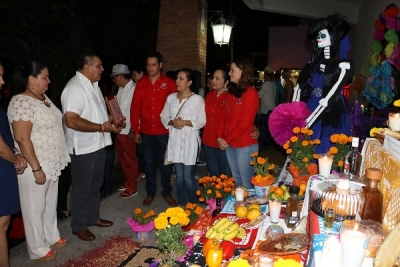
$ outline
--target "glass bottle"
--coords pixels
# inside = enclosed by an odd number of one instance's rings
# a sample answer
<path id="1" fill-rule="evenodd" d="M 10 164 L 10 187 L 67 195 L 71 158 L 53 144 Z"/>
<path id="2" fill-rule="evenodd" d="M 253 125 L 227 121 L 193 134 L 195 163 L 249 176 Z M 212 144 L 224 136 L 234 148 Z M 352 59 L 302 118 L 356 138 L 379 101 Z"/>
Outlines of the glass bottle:
<path id="1" fill-rule="evenodd" d="M 350 180 L 354 181 L 358 181 L 359 177 L 360 168 L 362 160 L 362 156 L 360 152 L 358 150 L 359 142 L 359 138 L 357 137 L 353 137 L 352 140 L 352 146 L 351 151 L 350 151 L 345 155 L 344 164 L 344 173 Z"/>
<path id="2" fill-rule="evenodd" d="M 367 181 L 367 186 L 363 186 L 360 195 L 360 202 L 359 215 L 362 220 L 370 219 L 378 222 L 382 224 L 382 216 L 383 196 L 378 187 L 378 185 L 381 179 L 383 174 L 381 170 L 376 168 L 367 168 L 365 171 L 365 178 Z"/>
<path id="3" fill-rule="evenodd" d="M 216 217 L 219 213 L 220 215 L 221 209 L 221 198 L 216 198 L 216 207 L 212 213 L 212 217 Z"/>
<path id="4" fill-rule="evenodd" d="M 293 228 L 295 225 L 299 220 L 300 213 L 299 209 L 299 205 L 298 194 L 300 190 L 301 189 L 297 186 L 292 186 L 289 188 L 289 192 L 290 196 L 287 200 L 285 218 L 284 220 L 288 228 Z"/>

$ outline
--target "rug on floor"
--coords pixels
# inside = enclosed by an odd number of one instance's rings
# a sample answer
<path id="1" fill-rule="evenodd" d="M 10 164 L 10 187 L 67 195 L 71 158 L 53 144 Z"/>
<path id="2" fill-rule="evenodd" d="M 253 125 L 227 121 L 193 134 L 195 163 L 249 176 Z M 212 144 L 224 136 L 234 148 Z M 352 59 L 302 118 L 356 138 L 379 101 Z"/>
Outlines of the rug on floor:
<path id="1" fill-rule="evenodd" d="M 132 241 L 131 237 L 122 237 L 118 236 L 110 239 L 106 241 L 104 245 L 100 247 L 90 251 L 86 252 L 77 259 L 72 259 L 58 267 L 112 267 L 125 266 L 127 262 L 131 261 L 137 254 L 137 252 L 141 250 L 140 243 Z M 143 263 L 142 266 L 148 266 Z"/>
<path id="2" fill-rule="evenodd" d="M 158 248 L 154 247 L 147 246 L 143 246 L 133 255 L 128 258 L 124 265 L 120 265 L 120 267 L 147 267 L 158 259 L 160 258 Z"/>

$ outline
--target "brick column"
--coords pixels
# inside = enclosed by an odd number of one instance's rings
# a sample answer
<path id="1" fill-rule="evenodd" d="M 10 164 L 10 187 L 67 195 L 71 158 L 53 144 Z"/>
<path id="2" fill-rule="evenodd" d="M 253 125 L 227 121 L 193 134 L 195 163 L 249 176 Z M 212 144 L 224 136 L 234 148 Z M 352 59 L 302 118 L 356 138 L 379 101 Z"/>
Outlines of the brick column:
<path id="1" fill-rule="evenodd" d="M 164 65 L 163 72 L 171 70 L 176 70 L 185 67 L 199 70 L 202 74 L 202 83 L 203 89 L 205 82 L 207 31 L 207 14 L 205 14 L 204 21 L 204 33 L 201 32 L 201 25 L 202 1 L 196 0 L 161 0 L 160 7 L 159 24 L 157 44 L 157 50 L 164 56 Z M 208 4 L 204 0 L 205 10 Z"/>

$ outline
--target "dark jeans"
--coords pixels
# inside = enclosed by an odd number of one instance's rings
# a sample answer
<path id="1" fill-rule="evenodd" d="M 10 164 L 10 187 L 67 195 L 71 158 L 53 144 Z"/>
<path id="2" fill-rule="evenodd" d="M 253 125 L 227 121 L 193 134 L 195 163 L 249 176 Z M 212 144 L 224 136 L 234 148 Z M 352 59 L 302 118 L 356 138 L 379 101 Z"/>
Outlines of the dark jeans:
<path id="1" fill-rule="evenodd" d="M 229 165 L 226 154 L 226 151 L 221 149 L 212 147 L 205 145 L 204 146 L 204 150 L 208 171 L 210 175 L 211 176 L 215 176 L 219 177 L 222 174 L 224 174 L 228 176 L 228 177 L 232 177 L 231 171 Z"/>
<path id="2" fill-rule="evenodd" d="M 145 162 L 146 185 L 145 186 L 147 195 L 155 197 L 157 191 L 156 184 L 156 172 L 157 162 L 160 169 L 161 175 L 161 183 L 162 189 L 161 194 L 164 198 L 171 195 L 172 190 L 171 181 L 172 165 L 164 165 L 164 158 L 168 140 L 168 134 L 162 135 L 149 135 L 141 133 L 142 144 L 143 154 Z"/>
<path id="3" fill-rule="evenodd" d="M 71 183 L 71 164 L 68 164 L 61 172 L 61 174 L 59 178 L 58 191 L 58 195 L 57 210 L 58 214 L 63 211 L 68 211 L 67 202 L 68 204 L 68 194 L 70 189 Z"/>
<path id="4" fill-rule="evenodd" d="M 72 182 L 71 199 L 71 225 L 72 231 L 81 231 L 99 220 L 100 199 L 101 195 L 100 190 L 104 180 L 104 167 L 106 159 L 105 150 L 101 149 L 91 153 L 79 155 L 71 154 L 71 178 Z"/>
<path id="5" fill-rule="evenodd" d="M 145 170 L 145 162 L 144 158 L 142 145 L 136 145 L 136 151 L 138 159 L 138 168 L 139 172 L 143 172 L 144 174 Z"/>
<path id="6" fill-rule="evenodd" d="M 260 130 L 260 139 L 263 145 L 265 146 L 269 146 L 271 145 L 273 141 L 270 133 L 268 123 L 269 117 L 272 112 L 272 110 L 271 110 L 266 114 L 261 113 Z"/>
<path id="7" fill-rule="evenodd" d="M 187 202 L 194 203 L 198 203 L 198 198 L 196 194 L 197 186 L 197 181 L 194 176 L 195 172 L 195 165 L 185 165 L 182 163 L 173 163 L 176 171 L 177 189 L 177 199 L 178 205 L 182 206 L 186 206 Z"/>
<path id="8" fill-rule="evenodd" d="M 113 163 L 115 155 L 115 149 L 114 145 L 110 145 L 105 147 L 105 151 L 106 159 L 104 171 L 104 182 L 101 194 L 103 198 L 108 196 L 112 193 L 113 189 Z"/>

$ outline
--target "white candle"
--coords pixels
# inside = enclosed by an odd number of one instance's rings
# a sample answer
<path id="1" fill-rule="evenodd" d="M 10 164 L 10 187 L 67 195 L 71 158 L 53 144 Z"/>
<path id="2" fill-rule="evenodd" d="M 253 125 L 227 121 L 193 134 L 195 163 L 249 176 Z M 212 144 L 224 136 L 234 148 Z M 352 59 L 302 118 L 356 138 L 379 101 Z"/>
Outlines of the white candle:
<path id="1" fill-rule="evenodd" d="M 236 187 L 235 192 L 236 201 L 243 201 L 244 199 L 244 189 L 240 188 L 237 188 Z"/>
<path id="2" fill-rule="evenodd" d="M 271 223 L 275 223 L 275 224 L 279 222 L 280 213 L 282 204 L 281 200 L 277 199 L 269 199 L 269 205 L 270 219 Z"/>
<path id="3" fill-rule="evenodd" d="M 273 259 L 270 257 L 266 255 L 260 255 L 258 259 L 258 266 L 261 267 L 273 267 Z"/>
<path id="4" fill-rule="evenodd" d="M 324 176 L 324 177 L 328 178 L 331 172 L 331 169 L 333 161 L 333 155 L 327 154 L 319 154 L 318 156 L 318 160 L 319 174 Z"/>
<path id="5" fill-rule="evenodd" d="M 362 103 L 361 105 L 362 112 L 364 115 L 364 109 L 365 107 Z"/>
<path id="6" fill-rule="evenodd" d="M 364 259 L 364 256 L 366 251 L 367 243 L 368 236 L 366 234 L 355 229 L 351 230 L 345 230 L 340 233 L 340 239 L 342 255 L 342 263 L 341 267 L 361 267 Z"/>
<path id="7" fill-rule="evenodd" d="M 400 131 L 400 113 L 389 113 L 389 128 L 390 128 L 395 131 Z"/>

